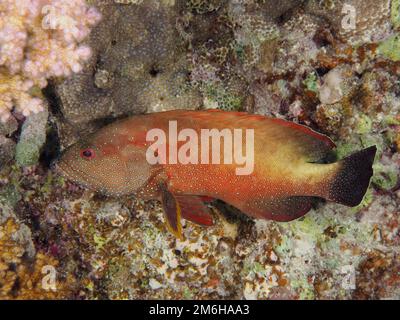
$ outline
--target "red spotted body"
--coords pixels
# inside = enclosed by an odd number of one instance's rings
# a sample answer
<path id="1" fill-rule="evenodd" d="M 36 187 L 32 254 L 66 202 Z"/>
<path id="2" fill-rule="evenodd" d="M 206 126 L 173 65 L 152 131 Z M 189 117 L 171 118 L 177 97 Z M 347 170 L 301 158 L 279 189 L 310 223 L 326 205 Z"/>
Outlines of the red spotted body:
<path id="1" fill-rule="evenodd" d="M 211 111 L 181 111 L 177 110 L 130 117 L 114 123 L 103 128 L 74 145 L 67 150 L 59 163 L 60 168 L 68 177 L 93 189 L 113 195 L 134 194 L 147 198 L 154 198 L 162 201 L 164 208 L 168 227 L 175 235 L 180 236 L 180 217 L 205 225 L 212 225 L 212 220 L 207 208 L 200 197 L 208 197 L 222 200 L 236 207 L 251 217 L 287 221 L 300 217 L 310 210 L 314 198 L 318 197 L 352 206 L 359 204 L 369 184 L 376 147 L 370 147 L 335 163 L 323 163 L 331 153 L 335 145 L 329 138 L 314 131 L 307 127 L 283 120 L 237 112 Z M 254 130 L 254 168 L 250 175 L 237 175 L 238 164 L 204 164 L 200 163 L 186 164 L 150 164 L 145 154 L 153 142 L 147 140 L 149 131 L 155 128 L 161 129 L 168 134 L 170 121 L 176 121 L 178 131 L 189 128 L 201 136 L 201 129 L 229 129 Z M 170 155 L 168 141 L 166 141 L 167 159 Z M 178 150 L 186 141 L 179 141 Z M 221 147 L 221 160 L 224 155 Z"/>

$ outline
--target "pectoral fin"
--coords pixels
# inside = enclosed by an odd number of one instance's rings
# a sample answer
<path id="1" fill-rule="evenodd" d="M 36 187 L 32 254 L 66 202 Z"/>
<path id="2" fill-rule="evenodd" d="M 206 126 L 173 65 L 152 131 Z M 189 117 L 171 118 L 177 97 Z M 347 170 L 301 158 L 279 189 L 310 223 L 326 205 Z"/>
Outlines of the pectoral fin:
<path id="1" fill-rule="evenodd" d="M 178 239 L 183 239 L 182 233 L 181 218 L 181 208 L 175 196 L 171 192 L 166 189 L 162 189 L 162 203 L 164 211 L 164 215 L 167 223 L 167 227 L 171 233 L 175 235 Z"/>

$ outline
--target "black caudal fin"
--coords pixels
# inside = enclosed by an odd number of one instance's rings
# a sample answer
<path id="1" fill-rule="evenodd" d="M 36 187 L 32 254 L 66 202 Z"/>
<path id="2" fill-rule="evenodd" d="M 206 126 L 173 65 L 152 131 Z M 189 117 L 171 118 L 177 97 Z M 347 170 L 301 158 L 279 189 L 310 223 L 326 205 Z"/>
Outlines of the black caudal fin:
<path id="1" fill-rule="evenodd" d="M 329 200 L 349 206 L 357 206 L 362 200 L 368 188 L 370 180 L 373 174 L 372 166 L 376 152 L 376 146 L 372 146 L 353 154 L 341 160 L 340 163 L 339 169 L 330 186 L 329 193 Z"/>

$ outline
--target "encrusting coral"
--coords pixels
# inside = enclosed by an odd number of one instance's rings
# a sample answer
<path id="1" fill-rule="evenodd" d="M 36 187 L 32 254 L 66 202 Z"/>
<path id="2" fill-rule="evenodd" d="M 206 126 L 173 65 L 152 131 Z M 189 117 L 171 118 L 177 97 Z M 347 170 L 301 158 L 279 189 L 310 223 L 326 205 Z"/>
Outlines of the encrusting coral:
<path id="1" fill-rule="evenodd" d="M 111 1 L 94 0 L 90 1 L 102 14 L 102 21 L 93 29 L 86 43 L 92 48 L 92 55 L 85 67 L 85 71 L 54 85 L 54 93 L 59 102 L 58 108 L 65 121 L 58 127 L 61 144 L 68 145 L 75 134 L 85 134 L 101 125 L 103 119 L 117 118 L 125 115 L 159 111 L 171 109 L 193 109 L 201 107 L 201 97 L 197 89 L 187 85 L 188 71 L 186 50 L 175 29 L 179 13 L 177 4 L 173 6 L 168 1 L 148 0 L 140 2 L 123 3 Z"/>
<path id="2" fill-rule="evenodd" d="M 44 107 L 38 90 L 46 87 L 48 78 L 66 76 L 81 71 L 83 62 L 89 58 L 91 51 L 89 47 L 79 44 L 90 34 L 90 28 L 98 22 L 101 16 L 95 8 L 87 6 L 85 0 L 0 0 L 0 119 L 3 123 L 10 117 L 10 113 L 14 107 L 25 116 L 42 111 Z"/>
<path id="3" fill-rule="evenodd" d="M 56 271 L 59 262 L 54 258 L 42 252 L 35 253 L 33 247 L 30 229 L 25 225 L 20 223 L 12 214 L 4 221 L 6 207 L 2 206 L 0 209 L 2 212 L 0 218 L 0 299 L 58 299 L 68 297 L 72 291 L 74 279 L 72 275 L 68 275 L 64 280 L 60 281 L 56 275 L 53 285 L 47 281 L 46 276 L 50 270 Z"/>

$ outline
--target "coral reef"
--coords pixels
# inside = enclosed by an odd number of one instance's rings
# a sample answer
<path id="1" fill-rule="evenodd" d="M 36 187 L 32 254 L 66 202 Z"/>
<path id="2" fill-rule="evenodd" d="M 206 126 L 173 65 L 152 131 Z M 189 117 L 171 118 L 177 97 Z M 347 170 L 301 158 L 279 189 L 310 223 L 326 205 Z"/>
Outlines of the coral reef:
<path id="1" fill-rule="evenodd" d="M 40 252 L 36 252 L 32 240 L 32 235 L 30 229 L 16 218 L 12 209 L 4 203 L 0 205 L 0 299 L 56 299 L 67 298 L 72 296 L 74 285 L 74 279 L 71 275 L 67 275 L 62 281 L 60 278 L 55 277 L 54 283 L 49 283 L 45 277 L 49 270 L 55 270 L 58 266 L 58 262 L 55 258 Z"/>
<path id="2" fill-rule="evenodd" d="M 31 113 L 37 113 L 43 110 L 42 100 L 35 93 L 35 88 L 44 88 L 47 84 L 47 79 L 53 77 L 69 76 L 73 72 L 78 72 L 82 70 L 82 63 L 90 57 L 90 48 L 79 43 L 88 36 L 91 27 L 100 19 L 99 13 L 93 8 L 89 8 L 83 0 L 66 1 L 54 0 L 39 0 L 25 1 L 3 0 L 0 3 L 0 69 L 1 97 L 0 104 L 0 118 L 4 123 L 9 117 L 13 106 L 26 117 Z"/>
<path id="3" fill-rule="evenodd" d="M 392 1 L 387 0 L 375 1 L 361 1 L 357 0 L 347 1 L 342 0 L 330 1 L 324 1 L 312 0 L 307 3 L 307 12 L 324 18 L 328 21 L 336 36 L 341 40 L 355 45 L 367 42 L 376 42 L 382 40 L 390 34 L 392 26 L 391 21 L 391 14 L 392 10 L 391 5 Z M 354 23 L 350 20 L 354 19 Z"/>
<path id="4" fill-rule="evenodd" d="M 34 23 L 29 26 L 16 24 L 8 33 L 33 30 L 35 36 L 27 43 L 22 34 L 10 41 L 6 33 L 0 33 L 1 55 L 0 92 L 13 92 L 14 96 L 1 95 L 16 107 L 15 117 L 9 117 L 10 105 L 0 106 L 0 115 L 6 122 L 0 124 L 0 298 L 162 299 L 399 299 L 400 189 L 400 112 L 399 1 L 318 1 L 220 0 L 109 1 L 89 0 L 87 4 L 95 6 L 104 19 L 87 35 L 99 16 L 80 1 L 71 1 L 82 10 L 69 13 L 83 33 L 76 34 L 74 30 L 37 30 L 41 12 L 21 13 L 14 11 L 17 1 L 0 1 L 0 13 L 8 12 L 18 19 L 32 17 Z M 308 126 L 333 138 L 338 159 L 373 144 L 378 148 L 371 185 L 362 203 L 355 209 L 321 201 L 303 218 L 287 223 L 252 220 L 219 201 L 209 204 L 216 225 L 206 228 L 184 221 L 185 240 L 178 240 L 166 232 L 160 203 L 130 197 L 108 198 L 83 189 L 56 175 L 47 165 L 56 157 L 58 141 L 64 148 L 83 134 L 117 118 L 132 114 L 175 109 L 219 108 L 227 110 L 242 110 L 291 120 Z M 73 41 L 73 47 L 65 47 L 54 59 L 68 67 L 55 70 L 47 66 L 38 73 L 24 67 L 27 58 L 43 63 L 55 61 L 32 52 L 33 44 L 39 45 L 40 37 L 54 40 L 56 46 Z M 56 291 L 43 289 L 43 266 L 54 267 L 57 272 Z M 33 1 L 25 1 L 22 8 L 47 3 L 57 4 L 56 17 L 63 1 Z M 19 114 L 24 103 L 29 105 L 28 113 L 42 107 L 45 111 L 25 118 Z M 68 79 L 51 81 L 42 96 L 41 91 L 46 79 L 70 74 Z M 85 36 L 93 54 L 89 56 L 81 43 Z M 352 6 L 355 11 L 355 26 L 351 26 Z M 8 53 L 21 48 L 23 55 Z M 4 29 L 4 20 L 0 18 L 0 31 Z M 72 60 L 64 61 L 62 51 Z M 352 27 L 343 29 L 343 21 Z"/>
<path id="5" fill-rule="evenodd" d="M 25 179 L 20 191 L 24 196 L 18 203 L 16 213 L 20 216 L 31 221 L 30 228 L 36 231 L 31 235 L 37 248 L 62 260 L 62 272 L 80 279 L 66 283 L 72 288 L 79 288 L 79 291 L 63 291 L 58 297 L 66 297 L 73 294 L 85 299 L 102 298 L 124 299 L 151 298 L 195 299 L 224 298 L 246 299 L 377 298 L 398 298 L 399 283 L 395 272 L 398 268 L 398 247 L 400 239 L 398 232 L 398 198 L 387 195 L 378 196 L 379 191 L 372 191 L 362 208 L 347 208 L 334 204 L 321 204 L 302 219 L 285 224 L 268 221 L 253 222 L 224 208 L 217 204 L 212 207 L 216 226 L 205 228 L 188 222 L 184 223 L 185 240 L 181 242 L 165 231 L 165 225 L 160 204 L 152 201 L 145 202 L 127 197 L 116 200 L 99 197 L 74 186 L 48 173 L 44 175 L 39 168 L 28 173 L 18 172 L 14 174 Z M 35 298 L 46 298 L 45 292 Z M 2 177 L 11 175 L 3 172 Z M 378 293 L 371 288 L 377 288 Z"/>
<path id="6" fill-rule="evenodd" d="M 8 163 L 13 157 L 15 146 L 15 145 L 14 141 L 10 139 L 0 135 L 0 166 L 2 166 Z"/>
<path id="7" fill-rule="evenodd" d="M 69 144 L 74 137 L 78 136 L 103 124 L 102 120 L 133 114 L 177 108 L 198 108 L 202 102 L 197 89 L 192 88 L 187 85 L 188 72 L 185 48 L 175 28 L 178 8 L 164 1 L 146 1 L 142 3 L 123 4 L 119 3 L 112 4 L 101 1 L 92 1 L 102 13 L 103 19 L 93 31 L 88 40 L 88 45 L 92 48 L 93 54 L 84 72 L 61 83 L 55 84 L 54 93 L 60 103 L 59 108 L 62 115 L 61 138 L 70 140 L 61 143 Z"/>

